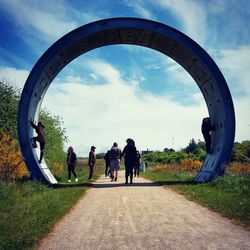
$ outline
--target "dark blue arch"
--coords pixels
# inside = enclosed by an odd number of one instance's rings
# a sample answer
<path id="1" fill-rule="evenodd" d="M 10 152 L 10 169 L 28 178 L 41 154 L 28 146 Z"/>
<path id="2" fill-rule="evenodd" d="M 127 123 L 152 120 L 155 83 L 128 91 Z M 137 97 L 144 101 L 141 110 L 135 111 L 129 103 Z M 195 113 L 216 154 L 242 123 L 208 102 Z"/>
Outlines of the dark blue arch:
<path id="1" fill-rule="evenodd" d="M 45 162 L 38 164 L 37 154 L 31 143 L 33 132 L 28 122 L 30 118 L 37 118 L 43 98 L 50 84 L 59 72 L 70 62 L 82 54 L 99 47 L 117 44 L 127 44 L 143 46 L 156 50 L 163 53 L 174 60 L 184 68 L 192 77 L 200 89 L 206 102 L 209 114 L 213 123 L 217 128 L 212 134 L 212 153 L 207 156 L 201 169 L 195 178 L 195 182 L 202 182 L 207 181 L 218 175 L 223 175 L 226 167 L 230 159 L 234 141 L 235 129 L 235 117 L 233 104 L 230 92 L 226 82 L 220 70 L 210 56 L 195 42 L 183 33 L 164 24 L 149 20 L 134 18 L 112 18 L 94 22 L 80 27 L 68 33 L 52 45 L 40 58 L 33 68 L 24 86 L 20 101 L 18 117 L 18 129 L 20 146 L 27 166 L 31 174 L 32 178 L 51 183 L 57 183 L 57 180 L 52 175 Z"/>

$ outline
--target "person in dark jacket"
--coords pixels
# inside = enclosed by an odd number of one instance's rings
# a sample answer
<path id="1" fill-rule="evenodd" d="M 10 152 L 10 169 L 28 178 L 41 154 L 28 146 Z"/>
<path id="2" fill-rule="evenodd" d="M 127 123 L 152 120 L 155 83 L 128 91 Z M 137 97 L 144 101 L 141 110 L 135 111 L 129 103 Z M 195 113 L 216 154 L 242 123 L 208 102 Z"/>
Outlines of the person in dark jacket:
<path id="1" fill-rule="evenodd" d="M 39 163 L 41 163 L 43 158 L 45 143 L 45 133 L 44 131 L 45 127 L 42 122 L 38 122 L 37 126 L 31 119 L 29 122 L 33 129 L 35 129 L 37 136 L 32 138 L 32 146 L 35 148 L 37 148 L 37 142 L 39 142 L 40 146 L 40 152 Z"/>
<path id="2" fill-rule="evenodd" d="M 88 165 L 90 169 L 89 176 L 88 180 L 92 180 L 93 175 L 94 171 L 94 167 L 96 162 L 96 158 L 95 151 L 96 147 L 95 146 L 91 146 L 91 149 L 89 153 Z"/>
<path id="3" fill-rule="evenodd" d="M 125 160 L 125 184 L 128 184 L 128 176 L 130 176 L 130 184 L 134 183 L 133 182 L 133 169 L 135 165 L 136 159 L 136 149 L 135 144 L 133 139 L 129 138 L 126 141 L 127 145 L 124 148 L 121 154 L 121 158 L 122 157 L 124 156 Z"/>
<path id="4" fill-rule="evenodd" d="M 109 169 L 110 165 L 110 161 L 109 157 L 110 153 L 110 150 L 108 150 L 105 155 L 104 157 L 105 161 L 105 177 L 107 177 L 109 175 L 110 171 Z"/>
<path id="5" fill-rule="evenodd" d="M 201 128 L 203 136 L 205 141 L 206 149 L 207 153 L 210 154 L 211 152 L 211 131 L 215 130 L 215 127 L 211 125 L 211 121 L 209 117 L 204 117 L 206 118 L 203 118 L 202 122 L 202 126 Z"/>
<path id="6" fill-rule="evenodd" d="M 71 172 L 72 172 L 75 178 L 75 182 L 79 181 L 78 180 L 75 170 L 77 157 L 72 147 L 70 146 L 67 151 L 67 157 L 68 173 L 68 182 L 71 182 Z"/>

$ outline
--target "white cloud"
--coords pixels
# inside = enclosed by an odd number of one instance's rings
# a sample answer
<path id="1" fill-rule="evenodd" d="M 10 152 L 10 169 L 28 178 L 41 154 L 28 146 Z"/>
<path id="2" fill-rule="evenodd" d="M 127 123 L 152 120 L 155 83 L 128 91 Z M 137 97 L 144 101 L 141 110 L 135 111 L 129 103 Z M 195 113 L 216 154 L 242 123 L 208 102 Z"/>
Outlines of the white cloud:
<path id="1" fill-rule="evenodd" d="M 250 75 L 249 65 L 250 51 L 250 45 L 246 46 L 244 46 L 232 49 L 228 49 L 220 50 L 216 56 L 218 58 L 217 60 L 218 64 L 224 73 L 226 77 L 232 88 L 232 89 L 236 88 L 241 90 L 244 93 L 250 95 L 249 83 Z"/>
<path id="2" fill-rule="evenodd" d="M 173 13 L 176 18 L 176 19 L 182 26 L 182 32 L 186 33 L 189 36 L 194 40 L 200 44 L 203 44 L 205 40 L 206 42 L 207 36 L 207 26 L 206 22 L 207 14 L 203 6 L 200 1 L 184 0 L 178 0 L 180 1 L 172 0 L 155 0 L 155 3 L 159 5 L 161 7 L 159 8 L 164 8 L 169 11 Z"/>
<path id="3" fill-rule="evenodd" d="M 177 63 L 171 59 L 170 58 L 166 58 L 165 62 L 166 66 L 165 71 L 169 74 L 170 74 L 173 79 L 173 82 L 178 82 L 176 83 L 181 84 L 185 85 L 190 86 L 196 83 L 194 81 L 193 79 L 185 69 Z"/>
<path id="4" fill-rule="evenodd" d="M 9 67 L 0 67 L 0 80 L 6 81 L 12 84 L 14 84 L 17 88 L 21 90 L 22 89 L 29 74 L 30 73 L 26 70 L 22 70 Z"/>
<path id="5" fill-rule="evenodd" d="M 250 124 L 249 108 L 250 106 L 250 96 L 249 83 L 250 75 L 249 66 L 250 50 L 250 46 L 244 46 L 236 48 L 220 50 L 216 56 L 218 64 L 223 72 L 225 78 L 229 86 L 233 100 L 235 108 L 236 124 L 236 132 L 235 141 L 241 142 L 243 140 L 249 140 Z"/>
<path id="6" fill-rule="evenodd" d="M 71 82 L 56 84 L 52 84 L 47 93 L 43 104 L 54 114 L 58 114 L 63 117 L 68 134 L 70 138 L 70 142 L 75 148 L 79 155 L 86 155 L 91 145 L 97 145 L 97 152 L 102 152 L 108 149 L 116 140 L 122 148 L 125 144 L 126 137 L 134 138 L 139 149 L 147 149 L 162 150 L 166 147 L 173 147 L 173 142 L 172 138 L 174 137 L 174 147 L 177 149 L 186 146 L 191 138 L 201 139 L 200 124 L 202 117 L 207 114 L 204 101 L 200 103 L 196 103 L 195 107 L 184 107 L 166 97 L 159 97 L 142 91 L 137 89 L 137 85 L 126 84 L 119 72 L 112 66 L 102 61 L 94 61 L 86 63 L 93 69 L 93 74 L 104 78 L 105 85 L 88 85 Z"/>
<path id="7" fill-rule="evenodd" d="M 134 12 L 138 14 L 140 17 L 148 19 L 152 19 L 153 18 L 152 14 L 148 9 L 144 7 L 144 2 L 140 0 L 135 1 L 127 0 L 125 3 L 134 10 Z"/>
<path id="8" fill-rule="evenodd" d="M 21 35 L 24 39 L 30 37 L 35 37 L 39 34 L 38 38 L 47 41 L 52 41 L 60 37 L 66 33 L 77 27 L 76 22 L 71 19 L 67 16 L 68 12 L 67 7 L 64 2 L 59 0 L 55 1 L 27 1 L 11 0 L 13 1 L 1 0 L 1 8 L 5 10 L 13 19 L 16 24 Z"/>
<path id="9" fill-rule="evenodd" d="M 248 96 L 240 99 L 236 99 L 234 102 L 235 111 L 236 117 L 236 134 L 235 141 L 241 142 L 244 140 L 250 140 L 250 118 L 249 114 L 250 100 L 250 96 Z"/>

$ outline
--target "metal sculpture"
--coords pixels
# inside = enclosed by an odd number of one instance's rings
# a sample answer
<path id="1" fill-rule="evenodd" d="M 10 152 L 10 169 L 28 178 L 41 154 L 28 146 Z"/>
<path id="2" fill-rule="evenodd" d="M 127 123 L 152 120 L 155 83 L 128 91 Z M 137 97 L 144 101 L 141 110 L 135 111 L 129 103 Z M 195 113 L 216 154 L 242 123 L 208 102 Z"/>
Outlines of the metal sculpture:
<path id="1" fill-rule="evenodd" d="M 153 49 L 160 52 L 173 59 L 187 71 L 197 84 L 201 91 L 205 100 L 212 123 L 216 126 L 216 130 L 212 131 L 212 152 L 206 158 L 201 169 L 193 181 L 198 182 L 204 182 L 210 180 L 214 177 L 219 175 L 223 175 L 227 164 L 230 159 L 234 141 L 235 129 L 235 117 L 233 104 L 230 92 L 226 82 L 222 74 L 217 66 L 210 56 L 195 42 L 187 36 L 175 29 L 164 24 L 149 20 L 134 18 L 112 18 L 94 22 L 80 27 L 68 33 L 52 45 L 42 56 L 34 66 L 24 86 L 20 101 L 18 119 L 18 128 L 20 147 L 26 163 L 32 178 L 47 182 L 53 184 L 57 182 L 45 163 L 39 164 L 36 152 L 31 143 L 32 133 L 32 129 L 29 124 L 29 119 L 37 118 L 43 98 L 50 84 L 56 76 L 66 65 L 79 56 L 91 50 L 108 45 L 123 44 L 138 45 Z"/>

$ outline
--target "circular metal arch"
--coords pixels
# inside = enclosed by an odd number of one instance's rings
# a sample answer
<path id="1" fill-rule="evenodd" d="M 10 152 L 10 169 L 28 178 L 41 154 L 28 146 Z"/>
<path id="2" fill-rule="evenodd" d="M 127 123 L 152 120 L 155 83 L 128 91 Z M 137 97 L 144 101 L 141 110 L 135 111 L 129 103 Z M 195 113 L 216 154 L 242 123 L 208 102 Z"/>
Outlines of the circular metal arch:
<path id="1" fill-rule="evenodd" d="M 210 180 L 216 176 L 223 175 L 227 164 L 231 156 L 235 132 L 235 117 L 233 104 L 230 92 L 224 77 L 215 63 L 207 53 L 195 42 L 184 34 L 164 24 L 149 20 L 134 18 L 113 18 L 96 21 L 80 27 L 68 33 L 56 42 L 42 55 L 33 68 L 25 83 L 20 100 L 18 118 L 18 125 L 19 141 L 22 153 L 32 178 L 52 184 L 57 182 L 45 163 L 39 164 L 36 149 L 32 148 L 31 139 L 33 136 L 33 130 L 28 122 L 30 118 L 37 119 L 43 98 L 50 84 L 56 76 L 66 65 L 79 56 L 91 50 L 104 46 L 118 44 L 126 44 L 143 46 L 160 52 L 173 59 L 187 71 L 198 85 L 205 100 L 212 123 L 217 128 L 212 133 L 212 153 L 207 155 L 202 167 L 194 180 L 196 182 L 204 182 Z"/>

